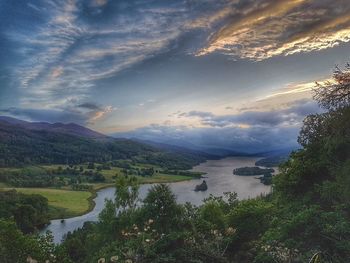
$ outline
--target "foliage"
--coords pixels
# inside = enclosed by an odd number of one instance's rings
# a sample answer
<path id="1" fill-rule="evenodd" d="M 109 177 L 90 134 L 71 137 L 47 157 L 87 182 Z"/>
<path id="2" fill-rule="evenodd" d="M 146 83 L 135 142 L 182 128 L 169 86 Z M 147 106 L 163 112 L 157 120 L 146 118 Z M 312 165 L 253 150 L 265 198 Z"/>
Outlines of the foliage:
<path id="1" fill-rule="evenodd" d="M 26 195 L 39 195 L 45 197 L 48 201 L 49 208 L 48 215 L 50 219 L 64 218 L 76 216 L 85 213 L 89 208 L 90 203 L 88 199 L 92 196 L 91 192 L 83 191 L 76 191 L 56 189 L 38 188 L 15 188 L 16 192 L 22 193 Z"/>
<path id="2" fill-rule="evenodd" d="M 31 233 L 37 228 L 49 222 L 48 209 L 48 200 L 42 196 L 33 194 L 31 195 L 24 195 L 13 190 L 11 191 L 0 192 L 0 218 L 8 220 L 14 220 L 21 231 L 25 233 Z"/>
<path id="3" fill-rule="evenodd" d="M 270 168 L 261 168 L 256 166 L 254 167 L 245 167 L 237 168 L 233 170 L 233 174 L 243 176 L 247 176 L 260 175 L 269 174 L 274 172 L 274 169 Z"/>
<path id="4" fill-rule="evenodd" d="M 255 162 L 255 166 L 273 167 L 277 167 L 281 165 L 283 163 L 288 160 L 288 158 L 289 154 L 282 154 L 280 155 L 267 157 L 259 160 Z"/>
<path id="5" fill-rule="evenodd" d="M 116 182 L 115 205 L 119 212 L 124 213 L 122 212 L 132 211 L 136 209 L 136 207 L 138 200 L 138 194 L 139 186 L 136 178 L 134 177 L 119 176 L 116 181 Z"/>

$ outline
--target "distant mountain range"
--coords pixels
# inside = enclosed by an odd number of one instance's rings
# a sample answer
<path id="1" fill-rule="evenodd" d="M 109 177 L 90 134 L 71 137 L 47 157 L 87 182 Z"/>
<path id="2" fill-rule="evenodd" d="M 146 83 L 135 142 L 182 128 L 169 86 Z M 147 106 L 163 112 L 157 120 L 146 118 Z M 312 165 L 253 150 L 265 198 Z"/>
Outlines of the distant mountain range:
<path id="1" fill-rule="evenodd" d="M 86 162 L 103 162 L 118 159 L 129 159 L 134 161 L 159 165 L 171 169 L 189 169 L 193 166 L 211 157 L 207 154 L 194 151 L 188 151 L 178 148 L 167 148 L 122 138 L 113 138 L 79 125 L 73 123 L 65 124 L 61 123 L 29 122 L 5 116 L 0 116 L 0 166 L 13 166 L 43 163 L 50 163 L 63 164 L 67 163 L 76 164 Z"/>
<path id="2" fill-rule="evenodd" d="M 146 144 L 160 149 L 175 150 L 181 152 L 192 152 L 201 154 L 208 157 L 208 159 L 215 159 L 234 156 L 252 156 L 267 157 L 288 156 L 296 148 L 287 148 L 265 151 L 247 152 L 224 148 L 218 147 L 210 147 L 192 144 L 192 143 L 185 140 L 177 139 L 167 139 L 165 144 L 162 138 L 157 138 L 157 140 L 149 139 L 147 140 L 136 137 L 129 136 L 128 137 L 126 133 L 126 138 Z M 112 136 L 116 136 L 116 138 L 120 138 L 120 134 L 112 134 Z"/>
<path id="3" fill-rule="evenodd" d="M 156 148 L 162 149 L 179 152 L 180 153 L 187 153 L 200 154 L 209 158 L 207 159 L 217 159 L 230 156 L 255 156 L 255 154 L 250 154 L 226 149 L 218 148 L 208 148 L 202 147 L 204 148 L 193 146 L 195 145 L 188 144 L 185 146 L 180 146 L 175 144 L 171 144 L 174 142 L 165 143 L 157 142 L 149 140 L 141 140 L 137 138 L 129 138 L 134 141 L 138 141 L 152 146 Z"/>
<path id="4" fill-rule="evenodd" d="M 292 149 L 284 149 L 276 151 L 251 153 L 240 152 L 228 149 L 199 147 L 190 143 L 173 141 L 169 140 L 169 143 L 164 143 L 134 138 L 127 139 L 123 138 L 114 138 L 73 123 L 66 124 L 62 123 L 32 122 L 25 121 L 5 116 L 0 116 L 0 166 L 13 166 L 29 164 L 50 163 L 62 164 L 69 163 L 75 164 L 92 161 L 95 162 L 103 162 L 118 159 L 130 159 L 135 161 L 160 165 L 172 169 L 188 169 L 195 165 L 208 159 L 217 159 L 230 156 L 257 156 L 272 157 L 285 156 L 289 154 Z"/>

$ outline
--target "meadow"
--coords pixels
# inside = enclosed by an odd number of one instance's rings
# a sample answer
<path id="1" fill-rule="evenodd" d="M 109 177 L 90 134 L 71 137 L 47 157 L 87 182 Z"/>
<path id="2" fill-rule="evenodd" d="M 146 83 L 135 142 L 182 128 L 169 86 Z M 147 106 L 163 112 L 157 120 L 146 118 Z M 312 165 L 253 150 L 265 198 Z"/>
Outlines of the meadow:
<path id="1" fill-rule="evenodd" d="M 18 168 L 0 168 L 0 173 L 4 178 L 8 177 L 16 180 L 23 175 L 27 178 L 31 180 L 35 178 L 41 183 L 47 181 L 46 178 L 55 182 L 51 185 L 24 187 L 11 184 L 18 181 L 9 180 L 8 182 L 0 182 L 0 191 L 4 190 L 14 189 L 19 192 L 26 194 L 39 194 L 47 198 L 50 210 L 49 215 L 50 219 L 68 218 L 84 214 L 93 209 L 94 205 L 93 199 L 97 191 L 103 188 L 114 186 L 116 178 L 120 176 L 135 176 L 140 184 L 167 183 L 178 182 L 192 179 L 201 174 L 186 172 L 193 176 L 175 174 L 179 171 L 173 171 L 174 174 L 154 165 L 136 163 L 138 164 L 129 165 L 127 169 L 114 166 L 108 166 L 105 170 L 102 164 L 95 164 L 93 169 L 89 168 L 89 164 L 85 163 L 72 168 L 66 165 L 43 165 L 29 166 Z M 85 172 L 97 172 L 104 176 L 104 181 L 100 182 L 83 182 L 83 185 L 89 187 L 83 190 L 74 190 L 71 179 L 81 176 L 81 174 L 74 174 L 80 169 Z M 140 171 L 145 169 L 154 169 L 153 175 L 140 175 Z M 56 174 L 59 170 L 64 172 Z"/>
<path id="2" fill-rule="evenodd" d="M 59 189 L 39 188 L 3 188 L 3 190 L 8 190 L 13 189 L 24 194 L 39 194 L 43 196 L 48 199 L 48 203 L 50 208 L 50 218 L 66 218 L 76 216 L 83 214 L 90 209 L 92 205 L 89 201 L 94 194 L 88 191 L 75 191 Z"/>

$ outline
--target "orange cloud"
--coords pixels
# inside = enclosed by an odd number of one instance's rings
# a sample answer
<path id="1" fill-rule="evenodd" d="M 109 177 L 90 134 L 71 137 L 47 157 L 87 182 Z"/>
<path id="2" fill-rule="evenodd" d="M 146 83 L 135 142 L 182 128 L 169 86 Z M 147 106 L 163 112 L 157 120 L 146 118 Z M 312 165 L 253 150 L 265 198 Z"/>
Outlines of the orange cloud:
<path id="1" fill-rule="evenodd" d="M 94 112 L 90 119 L 91 121 L 95 121 L 101 118 L 107 114 L 115 110 L 116 109 L 111 106 L 108 106 L 103 109 L 95 112 Z"/>
<path id="2" fill-rule="evenodd" d="M 258 61 L 281 55 L 285 56 L 303 52 L 317 51 L 333 47 L 341 43 L 350 41 L 350 17 L 349 12 L 350 6 L 341 0 L 336 0 L 333 8 L 328 8 L 325 4 L 321 5 L 314 0 L 291 0 L 287 1 L 275 1 L 257 9 L 227 25 L 214 35 L 210 41 L 208 46 L 200 50 L 196 55 L 205 55 L 217 51 L 222 52 L 237 58 L 245 58 Z M 344 7 L 340 11 L 334 7 L 339 5 Z"/>

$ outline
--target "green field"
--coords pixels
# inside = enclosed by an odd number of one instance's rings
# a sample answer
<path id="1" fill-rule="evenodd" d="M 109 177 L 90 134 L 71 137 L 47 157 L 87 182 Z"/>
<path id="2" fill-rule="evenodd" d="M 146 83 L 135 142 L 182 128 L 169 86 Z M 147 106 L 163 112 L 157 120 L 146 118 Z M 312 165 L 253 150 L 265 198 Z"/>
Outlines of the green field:
<path id="1" fill-rule="evenodd" d="M 189 176 L 178 175 L 174 175 L 162 174 L 160 173 L 150 177 L 143 177 L 137 176 L 138 179 L 141 184 L 154 183 L 167 183 L 178 182 L 188 180 L 194 179 L 193 178 Z"/>
<path id="2" fill-rule="evenodd" d="M 26 194 L 39 194 L 47 198 L 50 208 L 50 218 L 63 218 L 71 217 L 83 214 L 87 212 L 91 207 L 90 200 L 92 196 L 92 192 L 82 191 L 75 191 L 55 189 L 41 188 L 3 188 L 6 190 L 14 189 L 19 192 Z"/>
<path id="3" fill-rule="evenodd" d="M 7 187 L 7 184 L 0 182 L 0 189 L 3 188 Z"/>
<path id="4" fill-rule="evenodd" d="M 5 190 L 14 189 L 25 194 L 40 194 L 48 199 L 50 210 L 50 219 L 72 217 L 86 213 L 94 207 L 93 199 L 97 190 L 108 187 L 114 186 L 115 178 L 119 176 L 125 176 L 124 168 L 112 166 L 108 169 L 103 169 L 98 171 L 105 177 L 105 182 L 84 182 L 85 185 L 91 185 L 92 187 L 91 191 L 73 191 L 68 179 L 64 179 L 64 184 L 55 189 L 55 186 L 50 186 L 41 188 L 28 186 L 28 188 L 26 187 L 19 186 L 11 188 L 8 184 L 0 182 L 0 190 Z M 141 164 L 137 163 L 130 166 L 129 172 L 132 171 L 128 176 L 135 176 L 138 180 L 140 184 L 165 183 L 169 183 L 190 180 L 194 178 L 193 176 L 189 176 L 173 174 L 166 174 L 163 169 L 155 165 Z M 17 174 L 24 174 L 34 178 L 47 173 L 51 176 L 58 178 L 59 176 L 52 173 L 60 167 L 65 169 L 66 165 L 37 165 L 18 168 L 0 168 L 0 173 L 10 175 L 16 178 Z M 145 176 L 137 175 L 137 170 L 147 168 L 155 168 L 155 173 L 151 176 Z M 77 166 L 78 168 L 82 167 L 84 171 L 95 171 L 97 170 L 88 169 L 88 164 L 82 164 Z M 98 166 L 102 164 L 94 164 Z"/>
<path id="5" fill-rule="evenodd" d="M 171 183 L 183 181 L 192 180 L 193 178 L 189 176 L 176 175 L 160 174 L 156 174 L 156 175 L 148 177 L 135 176 L 140 184 L 145 184 L 164 183 Z M 92 184 L 94 190 L 98 190 L 103 188 L 110 187 L 114 186 L 114 180 L 113 182 L 105 183 L 98 183 Z"/>

